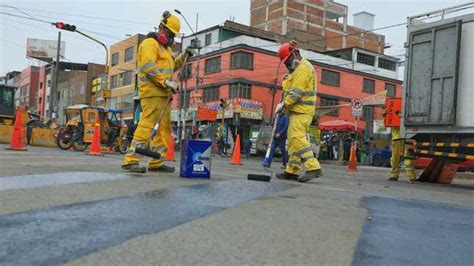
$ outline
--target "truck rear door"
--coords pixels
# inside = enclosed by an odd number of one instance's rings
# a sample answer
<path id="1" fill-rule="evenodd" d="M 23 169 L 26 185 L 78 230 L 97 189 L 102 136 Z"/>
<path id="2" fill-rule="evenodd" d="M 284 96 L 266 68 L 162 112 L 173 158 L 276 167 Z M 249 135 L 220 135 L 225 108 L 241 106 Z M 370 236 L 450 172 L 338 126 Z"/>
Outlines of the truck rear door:
<path id="1" fill-rule="evenodd" d="M 456 106 L 458 74 L 459 57 L 461 30 L 462 25 L 460 21 L 443 25 L 414 32 L 409 35 L 409 53 L 407 65 L 408 71 L 406 86 L 405 121 L 405 125 L 410 126 L 435 125 L 454 125 L 456 122 Z"/>

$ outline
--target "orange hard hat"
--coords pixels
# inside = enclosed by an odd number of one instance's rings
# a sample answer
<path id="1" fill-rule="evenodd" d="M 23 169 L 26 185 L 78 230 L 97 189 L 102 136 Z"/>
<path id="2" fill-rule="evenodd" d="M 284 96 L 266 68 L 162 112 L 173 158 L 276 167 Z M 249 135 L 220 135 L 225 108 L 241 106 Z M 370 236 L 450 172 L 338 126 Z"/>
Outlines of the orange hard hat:
<path id="1" fill-rule="evenodd" d="M 280 46 L 278 50 L 278 55 L 281 61 L 285 62 L 291 55 L 296 48 L 294 42 L 288 42 L 290 43 L 285 43 Z"/>

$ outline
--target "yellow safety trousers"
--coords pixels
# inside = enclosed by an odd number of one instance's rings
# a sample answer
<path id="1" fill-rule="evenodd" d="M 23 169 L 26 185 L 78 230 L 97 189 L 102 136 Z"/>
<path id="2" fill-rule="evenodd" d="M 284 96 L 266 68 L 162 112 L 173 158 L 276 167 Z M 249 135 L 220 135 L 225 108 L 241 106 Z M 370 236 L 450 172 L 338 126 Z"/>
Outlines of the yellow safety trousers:
<path id="1" fill-rule="evenodd" d="M 392 140 L 392 146 L 391 169 L 391 176 L 396 178 L 398 179 L 400 171 L 400 158 L 402 154 L 403 146 L 405 147 L 404 151 L 404 158 L 405 156 L 404 163 L 407 177 L 410 181 L 416 179 L 416 175 L 413 160 L 406 158 L 410 155 L 409 154 L 408 150 L 410 145 L 408 144 L 403 145 L 404 139 L 394 139 L 396 140 Z"/>
<path id="2" fill-rule="evenodd" d="M 290 112 L 289 116 L 288 139 L 288 148 L 289 160 L 287 165 L 286 172 L 293 174 L 298 174 L 301 170 L 301 164 L 303 163 L 305 170 L 308 171 L 319 169 L 321 168 L 319 161 L 315 158 L 312 150 L 311 145 L 307 137 L 309 127 L 314 116 L 310 114 L 305 114 Z"/>
<path id="3" fill-rule="evenodd" d="M 163 107 L 165 107 L 168 97 L 149 97 L 140 99 L 140 101 L 142 112 L 137 128 L 136 128 L 130 148 L 123 161 L 123 165 L 138 163 L 140 162 L 142 156 L 136 153 L 135 152 L 136 147 L 146 147 L 146 143 L 152 133 L 153 128 Z M 165 110 L 162 118 L 160 122 L 159 129 L 156 135 L 150 143 L 149 147 L 152 151 L 159 152 L 163 159 L 166 155 L 171 138 L 171 125 L 170 116 L 171 112 L 170 105 L 168 105 Z M 148 168 L 159 168 L 164 164 L 163 160 L 151 159 L 148 164 Z"/>

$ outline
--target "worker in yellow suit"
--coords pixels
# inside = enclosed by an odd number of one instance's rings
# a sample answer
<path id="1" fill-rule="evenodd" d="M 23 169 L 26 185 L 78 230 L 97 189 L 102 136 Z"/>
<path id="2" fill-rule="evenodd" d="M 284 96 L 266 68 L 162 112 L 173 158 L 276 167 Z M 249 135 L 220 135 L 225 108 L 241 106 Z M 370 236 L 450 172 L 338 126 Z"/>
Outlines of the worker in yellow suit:
<path id="1" fill-rule="evenodd" d="M 404 160 L 404 164 L 407 178 L 411 182 L 416 181 L 416 175 L 413 160 L 409 158 L 409 154 L 408 150 L 411 144 L 404 143 L 406 139 L 401 138 L 400 131 L 400 127 L 391 127 L 392 141 L 391 140 L 392 150 L 392 154 L 390 164 L 391 162 L 391 175 L 388 181 L 398 181 L 399 177 L 400 169 L 400 160 L 403 152 Z M 385 117 L 386 113 L 384 110 L 383 116 Z"/>
<path id="2" fill-rule="evenodd" d="M 314 69 L 311 63 L 302 57 L 294 42 L 290 42 L 280 46 L 278 53 L 280 59 L 286 66 L 290 73 L 283 82 L 284 98 L 282 103 L 278 104 L 274 113 L 278 113 L 285 109 L 289 111 L 288 142 L 288 148 L 289 160 L 286 168 L 284 172 L 275 176 L 280 179 L 296 180 L 300 182 L 306 182 L 318 177 L 322 176 L 321 166 L 318 161 L 314 156 L 308 136 L 309 127 L 315 114 L 316 106 L 316 77 Z M 306 171 L 303 176 L 299 176 L 302 163 Z"/>
<path id="3" fill-rule="evenodd" d="M 170 106 L 167 102 L 177 90 L 177 85 L 172 79 L 174 70 L 179 68 L 183 62 L 184 56 L 182 54 L 175 59 L 172 52 L 171 47 L 174 43 L 174 37 L 178 35 L 180 30 L 180 22 L 177 16 L 173 15 L 168 11 L 164 11 L 157 33 L 149 33 L 139 46 L 137 56 L 138 94 L 142 111 L 139 123 L 134 133 L 133 139 L 128 153 L 126 154 L 122 164 L 122 169 L 132 172 L 142 173 L 146 172 L 146 167 L 139 165 L 141 156 L 135 152 L 136 147 L 146 148 L 161 154 L 163 159 L 165 157 L 171 138 Z M 162 159 L 151 159 L 148 164 L 148 171 L 167 172 L 175 172 L 174 167 L 165 166 Z M 152 133 L 153 128 L 158 118 L 160 111 L 164 108 L 166 108 L 160 122 L 159 128 L 157 133 L 148 146 L 146 144 Z"/>

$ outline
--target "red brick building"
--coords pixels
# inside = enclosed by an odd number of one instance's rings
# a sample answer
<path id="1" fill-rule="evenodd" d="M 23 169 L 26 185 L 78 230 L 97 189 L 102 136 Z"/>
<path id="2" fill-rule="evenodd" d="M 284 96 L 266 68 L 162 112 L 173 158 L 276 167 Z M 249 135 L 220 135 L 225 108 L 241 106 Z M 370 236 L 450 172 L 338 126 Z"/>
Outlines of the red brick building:
<path id="1" fill-rule="evenodd" d="M 36 102 L 38 92 L 39 82 L 39 67 L 29 66 L 21 71 L 21 75 L 19 83 L 19 88 L 16 93 L 15 97 L 16 105 L 24 105 L 28 106 L 29 110 L 36 112 L 37 110 L 37 100 Z"/>
<path id="2" fill-rule="evenodd" d="M 251 0 L 251 11 L 250 26 L 290 37 L 301 43 L 312 44 L 312 47 L 304 47 L 307 49 L 318 51 L 334 50 L 352 47 L 360 47 L 375 52 L 384 53 L 385 36 L 371 32 L 366 32 L 373 29 L 373 25 L 374 15 L 367 12 L 360 12 L 354 15 L 354 24 L 364 28 L 355 27 L 347 24 L 348 7 L 330 0 Z"/>
<path id="3" fill-rule="evenodd" d="M 279 59 L 276 53 L 268 50 L 243 44 L 239 44 L 208 53 L 200 58 L 200 77 L 201 83 L 197 91 L 198 102 L 202 101 L 204 106 L 216 106 L 221 97 L 235 101 L 239 99 L 247 99 L 261 103 L 263 115 L 263 121 L 257 117 L 253 118 L 239 118 L 238 127 L 245 138 L 251 132 L 257 131 L 262 124 L 269 123 L 275 105 L 279 102 L 281 95 L 281 86 L 273 97 L 273 92 L 276 69 L 279 63 Z M 401 96 L 402 81 L 371 74 L 321 62 L 310 60 L 316 70 L 318 83 L 317 87 L 318 105 L 329 106 L 347 104 L 354 98 L 365 98 L 388 89 L 388 96 Z M 350 107 L 344 107 L 321 117 L 321 121 L 340 119 L 354 122 Z M 372 107 L 365 107 L 364 116 L 359 125 L 365 129 L 367 121 L 373 121 L 376 117 L 380 119 L 381 107 Z M 191 71 L 187 84 L 189 91 L 195 90 L 195 77 L 197 65 L 196 60 L 192 60 L 188 67 Z M 226 124 L 232 127 L 236 120 L 235 115 L 225 113 Z M 281 84 L 281 80 L 286 72 L 286 68 L 282 65 L 279 70 L 278 84 Z M 178 99 L 174 98 L 172 108 L 176 111 L 178 107 Z M 191 106 L 193 106 L 193 97 L 195 93 L 188 93 L 188 103 L 191 99 Z"/>

